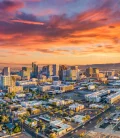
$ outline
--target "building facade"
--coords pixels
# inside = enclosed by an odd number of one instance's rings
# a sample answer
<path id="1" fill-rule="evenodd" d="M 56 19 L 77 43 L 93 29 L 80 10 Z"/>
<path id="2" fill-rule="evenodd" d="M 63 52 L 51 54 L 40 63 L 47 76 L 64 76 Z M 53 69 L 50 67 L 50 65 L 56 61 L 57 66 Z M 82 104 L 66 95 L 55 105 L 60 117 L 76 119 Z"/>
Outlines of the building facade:
<path id="1" fill-rule="evenodd" d="M 32 62 L 32 76 L 33 78 L 37 78 L 38 76 L 38 64 L 37 66 L 36 62 Z"/>
<path id="2" fill-rule="evenodd" d="M 4 67 L 2 73 L 4 76 L 10 76 L 10 67 Z"/>

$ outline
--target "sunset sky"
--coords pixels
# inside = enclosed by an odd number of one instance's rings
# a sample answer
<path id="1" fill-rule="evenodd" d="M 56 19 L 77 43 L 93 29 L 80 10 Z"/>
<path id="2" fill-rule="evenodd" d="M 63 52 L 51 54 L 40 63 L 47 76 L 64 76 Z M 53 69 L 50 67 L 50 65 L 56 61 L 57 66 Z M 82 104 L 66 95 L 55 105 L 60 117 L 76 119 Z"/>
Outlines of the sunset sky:
<path id="1" fill-rule="evenodd" d="M 116 63 L 120 62 L 120 0 L 0 0 L 0 63 L 12 63 L 16 64 L 17 63 L 22 64 L 31 63 L 32 61 L 36 61 L 40 64 L 49 64 L 53 63 L 64 64 L 77 64 L 110 63 Z"/>

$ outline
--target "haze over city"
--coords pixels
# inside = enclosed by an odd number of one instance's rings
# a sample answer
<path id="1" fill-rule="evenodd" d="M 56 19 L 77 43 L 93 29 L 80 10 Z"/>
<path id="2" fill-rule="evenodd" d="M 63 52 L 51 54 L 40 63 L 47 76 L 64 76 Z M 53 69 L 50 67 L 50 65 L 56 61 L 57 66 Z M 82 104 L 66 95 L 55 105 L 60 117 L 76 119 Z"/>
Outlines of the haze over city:
<path id="1" fill-rule="evenodd" d="M 120 1 L 118 0 L 80 0 L 0 0 L 0 63 L 23 64 L 29 64 L 33 61 L 36 61 L 40 64 L 50 64 L 54 63 L 59 64 L 80 64 L 119 63 L 120 61 L 120 20 L 119 16 L 120 12 Z"/>

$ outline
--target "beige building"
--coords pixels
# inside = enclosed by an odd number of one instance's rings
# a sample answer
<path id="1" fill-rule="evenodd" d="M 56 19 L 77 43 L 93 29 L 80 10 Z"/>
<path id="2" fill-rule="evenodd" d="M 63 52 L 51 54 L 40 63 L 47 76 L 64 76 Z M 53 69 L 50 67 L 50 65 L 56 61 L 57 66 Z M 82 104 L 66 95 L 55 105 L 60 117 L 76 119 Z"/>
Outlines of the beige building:
<path id="1" fill-rule="evenodd" d="M 111 104 L 115 102 L 120 99 L 120 92 L 115 92 L 117 93 L 112 94 L 107 97 L 107 102 Z"/>
<path id="2" fill-rule="evenodd" d="M 21 76 L 23 80 L 29 80 L 30 78 L 30 72 L 31 72 L 29 68 L 27 67 L 22 67 Z"/>
<path id="3" fill-rule="evenodd" d="M 23 86 L 11 86 L 9 87 L 8 88 L 8 92 L 23 92 Z"/>
<path id="4" fill-rule="evenodd" d="M 16 81 L 14 77 L 12 76 L 1 76 L 1 86 L 4 88 L 6 88 L 10 86 L 15 86 Z"/>

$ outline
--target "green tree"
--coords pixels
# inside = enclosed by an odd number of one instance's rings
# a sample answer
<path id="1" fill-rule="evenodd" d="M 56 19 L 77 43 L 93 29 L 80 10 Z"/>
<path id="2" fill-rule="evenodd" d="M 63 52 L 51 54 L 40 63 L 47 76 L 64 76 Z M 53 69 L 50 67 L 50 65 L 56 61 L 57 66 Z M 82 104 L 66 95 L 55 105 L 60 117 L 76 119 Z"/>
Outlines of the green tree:
<path id="1" fill-rule="evenodd" d="M 45 128 L 46 128 L 45 124 L 43 124 L 41 125 L 41 129 L 44 133 Z"/>
<path id="2" fill-rule="evenodd" d="M 74 111 L 70 110 L 69 113 L 70 115 L 74 115 Z"/>
<path id="3" fill-rule="evenodd" d="M 85 136 L 85 133 L 83 132 L 79 135 L 80 137 L 81 138 Z"/>
<path id="4" fill-rule="evenodd" d="M 18 124 L 17 122 L 15 125 L 15 128 L 13 130 L 14 133 L 17 133 L 21 131 L 21 129 L 19 125 Z"/>
<path id="5" fill-rule="evenodd" d="M 1 119 L 1 121 L 2 123 L 9 122 L 9 117 L 7 115 L 3 115 Z"/>
<path id="6" fill-rule="evenodd" d="M 0 131 L 2 131 L 2 125 L 0 125 Z"/>
<path id="7" fill-rule="evenodd" d="M 16 93 L 14 92 L 10 92 L 12 93 L 7 93 L 6 96 L 7 97 L 11 99 L 11 100 L 15 97 Z"/>
<path id="8" fill-rule="evenodd" d="M 20 117 L 22 118 L 19 118 L 19 119 L 21 123 L 21 131 L 23 131 L 23 128 L 24 118 Z"/>
<path id="9" fill-rule="evenodd" d="M 56 134 L 55 133 L 51 133 L 49 136 L 49 138 L 57 138 Z"/>
<path id="10" fill-rule="evenodd" d="M 87 115 L 85 116 L 87 121 L 90 120 L 90 115 Z"/>
<path id="11" fill-rule="evenodd" d="M 39 129 L 37 127 L 35 131 L 36 135 L 36 138 L 37 138 L 38 132 L 39 134 Z"/>

